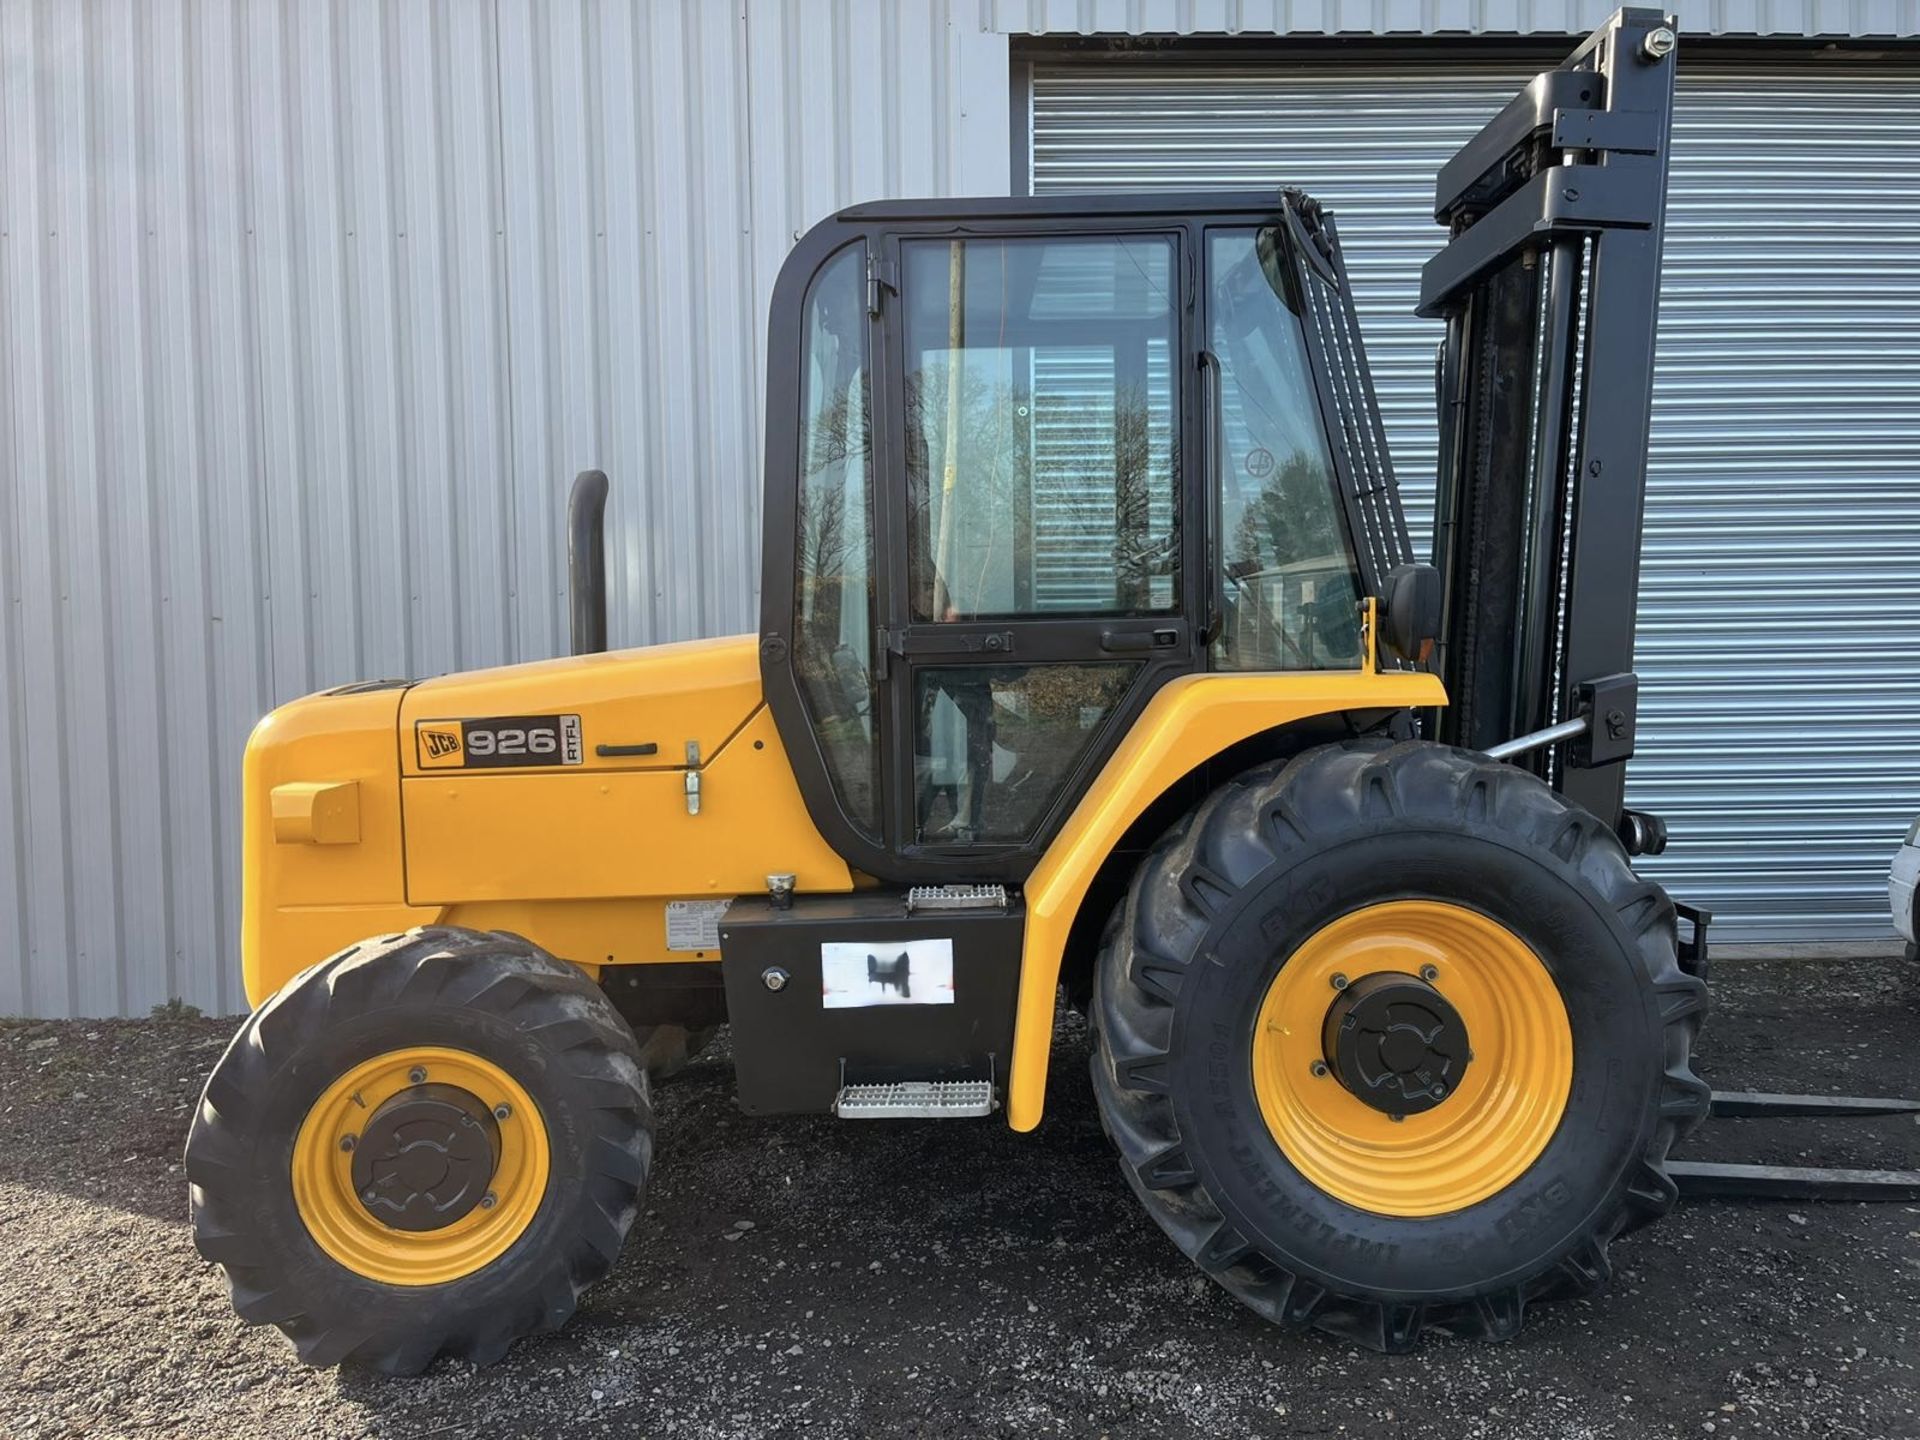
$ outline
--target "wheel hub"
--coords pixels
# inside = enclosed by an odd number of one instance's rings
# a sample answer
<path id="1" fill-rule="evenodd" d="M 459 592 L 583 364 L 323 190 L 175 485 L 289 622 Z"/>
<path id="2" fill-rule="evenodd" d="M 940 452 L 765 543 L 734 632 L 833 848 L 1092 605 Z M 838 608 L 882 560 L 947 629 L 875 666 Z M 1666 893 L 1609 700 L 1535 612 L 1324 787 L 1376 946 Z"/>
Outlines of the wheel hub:
<path id="1" fill-rule="evenodd" d="M 1321 1036 L 1326 1063 L 1344 1088 L 1370 1107 L 1395 1118 L 1426 1112 L 1443 1103 L 1458 1087 L 1471 1058 L 1467 1029 L 1459 1013 L 1431 983 L 1413 975 L 1386 970 L 1365 976 L 1341 989 L 1326 1015 Z"/>
<path id="2" fill-rule="evenodd" d="M 1545 963 L 1518 934 L 1482 913 L 1436 900 L 1393 900 L 1362 906 L 1330 922 L 1299 943 L 1279 967 L 1254 1018 L 1250 1062 L 1261 1115 L 1274 1142 L 1311 1185 L 1347 1204 L 1382 1216 L 1431 1216 L 1462 1210 L 1506 1188 L 1540 1158 L 1563 1119 L 1573 1076 L 1573 1045 L 1567 1009 Z M 1432 1062 L 1447 1093 L 1435 1102 L 1427 1079 L 1426 1108 L 1397 1115 L 1380 1102 L 1418 1082 L 1421 1060 L 1410 1038 L 1386 1042 L 1402 1016 L 1376 988 L 1385 983 L 1440 1025 L 1414 1017 L 1421 1049 L 1454 1063 Z M 1349 1046 L 1340 1043 L 1349 1011 L 1355 1014 Z M 1375 1088 L 1364 1077 L 1404 1076 Z M 1339 1016 L 1329 1037 L 1330 996 Z"/>
<path id="3" fill-rule="evenodd" d="M 417 1232 L 444 1229 L 489 1200 L 489 1188 L 500 1160 L 499 1127 L 487 1105 L 469 1091 L 451 1084 L 416 1084 L 393 1095 L 374 1111 L 353 1148 L 352 1181 L 362 1205 L 374 1218 L 395 1229 Z"/>

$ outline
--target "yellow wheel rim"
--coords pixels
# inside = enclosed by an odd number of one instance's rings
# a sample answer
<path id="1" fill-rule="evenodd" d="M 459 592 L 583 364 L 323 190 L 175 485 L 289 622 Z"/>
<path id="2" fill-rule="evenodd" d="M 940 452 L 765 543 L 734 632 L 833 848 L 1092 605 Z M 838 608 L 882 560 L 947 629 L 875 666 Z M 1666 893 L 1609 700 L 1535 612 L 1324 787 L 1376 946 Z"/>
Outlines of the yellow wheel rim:
<path id="1" fill-rule="evenodd" d="M 547 1129 L 530 1095 L 504 1069 L 475 1054 L 444 1047 L 417 1047 L 387 1052 L 358 1064 L 333 1082 L 309 1110 L 294 1143 L 291 1172 L 293 1194 L 301 1219 L 315 1242 L 333 1259 L 361 1276 L 393 1286 L 421 1286 L 447 1283 L 480 1270 L 507 1251 L 531 1223 L 546 1193 L 551 1160 Z M 355 1151 L 363 1128 L 383 1104 L 423 1081 L 464 1091 L 498 1117 L 495 1165 L 485 1198 L 443 1228 L 403 1230 L 385 1223 L 363 1203 L 354 1178 Z"/>
<path id="2" fill-rule="evenodd" d="M 1464 907 L 1429 901 L 1394 901 L 1356 910 L 1316 932 L 1288 958 L 1269 987 L 1256 1020 L 1252 1049 L 1253 1086 L 1265 1121 L 1280 1150 L 1311 1184 L 1351 1206 L 1382 1215 L 1418 1218 L 1452 1212 L 1485 1200 L 1513 1182 L 1537 1160 L 1560 1124 L 1572 1083 L 1573 1047 L 1566 1009 L 1553 979 L 1535 952 L 1506 927 Z M 1336 995 L 1335 976 L 1354 981 L 1379 972 L 1418 976 L 1432 966 L 1432 984 L 1458 1013 L 1470 1039 L 1471 1057 L 1452 1094 L 1431 1109 L 1396 1120 L 1349 1092 L 1323 1064 L 1323 1025 Z"/>

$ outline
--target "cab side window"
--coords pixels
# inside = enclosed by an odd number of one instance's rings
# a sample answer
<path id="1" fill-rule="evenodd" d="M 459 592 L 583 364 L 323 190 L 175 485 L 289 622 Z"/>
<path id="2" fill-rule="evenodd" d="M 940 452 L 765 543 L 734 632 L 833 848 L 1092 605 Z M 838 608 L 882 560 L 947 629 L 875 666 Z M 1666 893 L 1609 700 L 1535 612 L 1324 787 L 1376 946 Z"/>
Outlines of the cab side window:
<path id="1" fill-rule="evenodd" d="M 1177 591 L 1174 242 L 1160 236 L 1064 237 L 921 241 L 903 243 L 906 426 L 913 616 L 922 622 L 1006 616 L 1104 615 L 1169 611 Z"/>
<path id="2" fill-rule="evenodd" d="M 1360 664 L 1359 584 L 1341 522 L 1335 475 L 1316 398 L 1301 322 L 1287 295 L 1287 278 L 1273 230 L 1248 228 L 1208 232 L 1208 346 L 1219 362 L 1217 497 L 1218 551 L 1226 613 L 1211 656 L 1214 669 L 1240 670 L 1355 668 Z"/>
<path id="3" fill-rule="evenodd" d="M 863 246 L 854 245 L 832 258 L 814 279 L 804 310 L 794 670 L 845 814 L 871 838 L 878 838 L 879 748 L 875 741 L 875 682 L 871 667 L 874 604 L 872 438 Z"/>

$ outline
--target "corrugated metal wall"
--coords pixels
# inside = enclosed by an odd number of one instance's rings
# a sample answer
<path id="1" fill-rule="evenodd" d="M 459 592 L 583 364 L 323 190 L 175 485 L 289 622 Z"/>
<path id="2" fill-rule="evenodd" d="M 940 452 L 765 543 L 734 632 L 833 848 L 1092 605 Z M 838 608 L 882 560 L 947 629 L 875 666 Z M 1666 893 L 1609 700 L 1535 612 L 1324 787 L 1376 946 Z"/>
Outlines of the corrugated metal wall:
<path id="1" fill-rule="evenodd" d="M 1016 34 L 1233 35 L 1437 35 L 1584 34 L 1602 23 L 1620 4 L 1620 0 L 987 0 L 991 27 Z M 1920 5 L 1914 0 L 1669 0 L 1665 8 L 1679 17 L 1683 34 L 1726 36 L 1799 36 L 1902 37 L 1920 35 Z"/>
<path id="2" fill-rule="evenodd" d="M 1648 866 L 1680 896 L 1716 910 L 1728 941 L 1891 936 L 1884 884 L 1890 854 L 1920 808 L 1920 310 L 1920 64 L 1805 55 L 1737 68 L 1692 60 L 1682 44 L 1639 624 L 1644 726 L 1629 799 L 1667 816 L 1677 837 L 1669 856 Z M 1304 184 L 1338 213 L 1393 448 L 1422 549 L 1430 522 L 1434 444 L 1432 357 L 1440 329 L 1411 316 L 1421 266 L 1443 238 L 1430 219 L 1431 176 L 1536 66 L 1242 65 L 1092 60 L 1035 67 L 1032 175 L 1036 191 Z"/>
<path id="3" fill-rule="evenodd" d="M 614 475 L 614 640 L 631 644 L 750 625 L 755 572 L 763 313 L 773 274 L 795 232 L 841 203 L 884 195 L 1005 192 L 1008 181 L 1008 31 L 1469 32 L 1585 29 L 1608 0 L 494 0 L 0 0 L 0 870 L 0 1012 L 134 1014 L 173 994 L 210 1008 L 236 1008 L 237 764 L 249 725 L 274 702 L 371 673 L 422 673 L 549 653 L 564 644 L 562 502 L 573 471 L 597 463 Z M 1904 0 L 1695 0 L 1680 7 L 1693 30 L 1910 35 L 1920 11 Z M 1913 215 L 1885 208 L 1864 263 L 1893 275 Z M 1863 446 L 1902 449 L 1902 421 L 1881 416 L 1845 442 L 1849 477 Z M 1790 355 L 1771 363 L 1786 395 L 1799 374 Z M 1913 379 L 1910 352 L 1894 349 L 1885 370 Z M 1905 129 L 1875 137 L 1902 164 Z M 1856 866 L 1841 879 L 1851 905 L 1865 892 Z M 1884 519 L 1904 525 L 1901 494 L 1888 491 Z M 1826 609 L 1789 633 L 1828 634 Z M 1831 151 L 1861 172 L 1844 128 Z M 1908 799 L 1888 788 L 1873 822 Z M 1880 754 L 1907 733 L 1889 716 Z"/>
<path id="4" fill-rule="evenodd" d="M 236 954 L 239 760 L 248 728 L 273 703 L 335 682 L 540 657 L 565 648 L 563 497 L 575 470 L 597 464 L 611 473 L 613 640 L 628 644 L 753 628 L 764 316 L 774 273 L 797 231 L 845 202 L 892 195 L 1007 190 L 1007 39 L 984 30 L 974 0 L 685 3 L 318 0 L 0 0 L 0 721 L 0 1013 L 135 1014 L 172 995 L 222 1011 L 241 1007 Z"/>

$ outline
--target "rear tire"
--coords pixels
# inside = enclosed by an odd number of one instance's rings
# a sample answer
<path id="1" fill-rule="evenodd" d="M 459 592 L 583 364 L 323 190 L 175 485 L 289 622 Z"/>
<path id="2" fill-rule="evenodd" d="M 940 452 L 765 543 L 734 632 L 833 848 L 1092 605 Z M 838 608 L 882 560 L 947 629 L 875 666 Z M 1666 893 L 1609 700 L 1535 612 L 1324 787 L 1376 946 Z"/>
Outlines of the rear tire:
<path id="1" fill-rule="evenodd" d="M 1250 772 L 1216 792 L 1154 848 L 1137 873 L 1096 964 L 1092 1074 L 1103 1121 L 1140 1201 L 1187 1255 L 1238 1298 L 1272 1321 L 1326 1330 L 1386 1351 L 1409 1350 L 1427 1325 L 1492 1340 L 1515 1334 L 1533 1301 L 1597 1291 L 1609 1277 L 1608 1245 L 1620 1232 L 1666 1213 L 1677 1193 L 1664 1167 L 1670 1145 L 1705 1114 L 1709 1091 L 1690 1071 L 1690 1048 L 1705 1006 L 1705 986 L 1678 968 L 1674 911 L 1663 891 L 1634 875 L 1613 833 L 1527 772 L 1435 743 L 1367 740 L 1328 746 Z M 1516 1177 L 1457 1209 L 1398 1204 L 1394 1188 L 1403 1174 L 1409 1197 L 1426 1178 L 1390 1154 L 1363 1207 L 1337 1192 L 1344 1140 L 1284 1151 L 1254 1076 L 1275 1041 L 1257 1036 L 1255 1021 L 1288 963 L 1365 913 L 1422 913 L 1421 906 L 1471 915 L 1471 924 L 1515 940 L 1526 963 L 1542 965 L 1564 1010 L 1571 1060 L 1562 1060 L 1564 1107 L 1537 1137 Z M 1491 954 L 1465 944 L 1443 964 L 1465 981 Z M 1288 1060 L 1302 1087 L 1345 1085 L 1336 1074 Z M 1467 1071 L 1499 1062 L 1490 1053 L 1468 1057 Z"/>
<path id="2" fill-rule="evenodd" d="M 227 1276 L 236 1310 L 245 1321 L 278 1325 L 309 1365 L 355 1363 L 397 1374 L 417 1374 L 443 1352 L 491 1364 L 520 1336 L 564 1325 L 585 1288 L 610 1270 L 639 1208 L 651 1161 L 653 1121 L 649 1087 L 630 1029 L 589 977 L 515 936 L 426 928 L 354 946 L 298 975 L 250 1016 L 211 1073 L 190 1130 L 185 1155 L 195 1247 Z M 381 1111 L 356 1086 L 381 1067 L 398 1076 L 391 1099 L 467 1104 L 474 1096 L 434 1079 L 457 1076 L 488 1093 L 476 1112 L 441 1130 L 456 1137 L 447 1153 L 484 1131 L 495 1133 L 493 1167 L 481 1169 L 456 1218 L 397 1229 L 355 1193 L 366 1180 L 350 1167 L 362 1129 L 371 1164 Z M 395 1124 L 382 1141 L 383 1182 L 420 1135 Z M 408 1174 L 395 1193 L 431 1196 L 441 1180 L 416 1182 Z M 501 1156 L 529 1157 L 516 1173 Z M 339 1135 L 318 1123 L 337 1114 Z"/>

